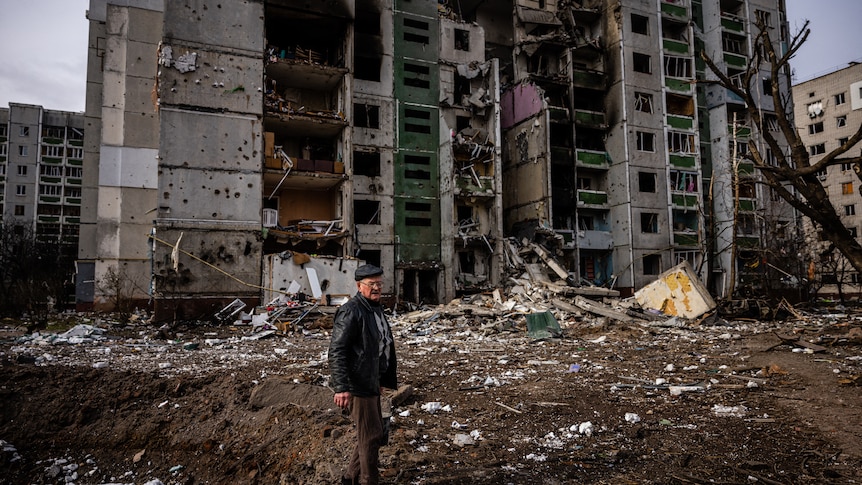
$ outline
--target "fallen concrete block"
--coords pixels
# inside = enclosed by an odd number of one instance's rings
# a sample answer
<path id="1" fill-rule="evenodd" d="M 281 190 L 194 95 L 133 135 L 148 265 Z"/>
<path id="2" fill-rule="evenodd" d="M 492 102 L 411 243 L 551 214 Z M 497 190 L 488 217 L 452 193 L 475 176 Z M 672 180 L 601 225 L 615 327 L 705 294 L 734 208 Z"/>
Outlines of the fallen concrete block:
<path id="1" fill-rule="evenodd" d="M 685 318 L 696 318 L 716 308 L 716 303 L 701 282 L 688 262 L 685 261 L 663 273 L 653 282 L 637 291 L 634 296 L 642 308 L 657 310 L 668 316 L 677 316 Z"/>

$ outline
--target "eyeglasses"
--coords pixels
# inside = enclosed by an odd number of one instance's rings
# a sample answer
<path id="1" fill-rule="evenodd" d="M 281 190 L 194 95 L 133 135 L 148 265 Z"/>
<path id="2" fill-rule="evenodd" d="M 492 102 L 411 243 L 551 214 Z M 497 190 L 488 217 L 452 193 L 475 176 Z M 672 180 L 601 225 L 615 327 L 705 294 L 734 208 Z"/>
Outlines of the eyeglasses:
<path id="1" fill-rule="evenodd" d="M 360 284 L 362 284 L 371 288 L 381 289 L 383 287 L 383 283 L 381 282 L 375 282 L 367 283 L 369 282 L 360 281 Z"/>

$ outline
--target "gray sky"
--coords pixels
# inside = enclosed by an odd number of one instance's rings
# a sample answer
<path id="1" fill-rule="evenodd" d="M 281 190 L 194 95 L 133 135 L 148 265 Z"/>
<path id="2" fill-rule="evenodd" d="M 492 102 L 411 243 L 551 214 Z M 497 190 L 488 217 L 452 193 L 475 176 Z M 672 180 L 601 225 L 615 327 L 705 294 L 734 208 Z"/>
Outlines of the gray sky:
<path id="1" fill-rule="evenodd" d="M 71 111 L 84 111 L 88 24 L 85 15 L 90 0 L 0 0 L 0 106 L 7 107 L 9 102 L 41 105 L 48 109 Z M 796 32 L 802 25 L 803 18 L 811 20 L 812 33 L 792 64 L 795 74 L 794 82 L 801 82 L 844 66 L 851 60 L 862 60 L 862 48 L 854 32 L 859 28 L 859 20 L 862 16 L 862 0 L 786 0 L 791 33 Z"/>

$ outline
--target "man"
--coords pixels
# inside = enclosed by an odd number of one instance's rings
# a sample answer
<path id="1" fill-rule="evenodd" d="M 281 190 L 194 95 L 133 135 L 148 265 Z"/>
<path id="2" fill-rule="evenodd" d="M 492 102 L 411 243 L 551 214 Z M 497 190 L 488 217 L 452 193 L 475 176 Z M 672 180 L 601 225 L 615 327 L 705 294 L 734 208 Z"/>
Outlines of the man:
<path id="1" fill-rule="evenodd" d="M 358 293 L 339 308 L 335 314 L 329 352 L 329 362 L 331 374 L 331 387 L 335 392 L 334 403 L 343 409 L 348 409 L 357 431 L 357 443 L 349 463 L 346 476 L 342 478 L 342 484 L 353 484 L 374 485 L 379 483 L 378 452 L 384 437 L 384 430 L 380 397 L 382 387 L 397 389 L 395 348 L 390 327 L 380 304 L 383 283 L 382 279 L 383 269 L 366 263 L 355 270 Z"/>

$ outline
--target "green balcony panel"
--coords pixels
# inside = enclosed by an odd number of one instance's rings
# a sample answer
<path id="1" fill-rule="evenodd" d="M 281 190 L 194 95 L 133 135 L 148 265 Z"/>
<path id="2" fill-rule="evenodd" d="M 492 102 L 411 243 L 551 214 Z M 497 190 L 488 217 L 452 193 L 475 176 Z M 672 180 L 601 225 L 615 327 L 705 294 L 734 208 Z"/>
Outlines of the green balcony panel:
<path id="1" fill-rule="evenodd" d="M 67 162 L 68 165 L 73 166 L 81 166 L 83 165 L 83 161 L 82 160 L 74 159 L 68 159 Z"/>
<path id="2" fill-rule="evenodd" d="M 672 194 L 672 202 L 674 206 L 684 208 L 692 208 L 697 207 L 698 199 L 697 195 L 691 194 Z"/>
<path id="3" fill-rule="evenodd" d="M 65 200 L 65 204 L 70 205 L 80 205 L 81 203 L 81 198 L 67 197 Z"/>
<path id="4" fill-rule="evenodd" d="M 83 140 L 69 140 L 68 145 L 78 147 L 83 147 Z"/>
<path id="5" fill-rule="evenodd" d="M 695 156 L 691 155 L 686 155 L 670 154 L 669 159 L 671 165 L 675 167 L 686 168 L 694 168 L 696 164 L 696 160 Z"/>
<path id="6" fill-rule="evenodd" d="M 667 115 L 667 124 L 673 128 L 684 129 L 692 129 L 694 125 L 693 118 L 684 116 Z"/>
<path id="7" fill-rule="evenodd" d="M 40 196 L 38 201 L 45 203 L 59 203 L 61 199 L 61 197 L 57 196 Z"/>
<path id="8" fill-rule="evenodd" d="M 670 89 L 675 91 L 688 93 L 691 92 L 691 82 L 687 80 L 673 78 L 667 77 L 665 80 L 665 85 Z"/>
<path id="9" fill-rule="evenodd" d="M 589 166 L 591 168 L 608 168 L 609 162 L 608 157 L 606 152 L 593 151 L 591 150 L 577 149 L 576 152 L 577 161 L 579 165 Z"/>
<path id="10" fill-rule="evenodd" d="M 71 224 L 80 224 L 80 218 L 78 217 L 74 217 L 70 216 L 65 218 L 65 222 Z"/>
<path id="11" fill-rule="evenodd" d="M 608 197 L 606 192 L 591 191 L 583 190 L 578 190 L 578 199 L 579 203 L 589 205 L 606 205 L 608 201 Z"/>
<path id="12" fill-rule="evenodd" d="M 755 172 L 755 167 L 753 163 L 745 162 L 739 162 L 737 172 L 741 175 L 753 175 Z"/>
<path id="13" fill-rule="evenodd" d="M 42 157 L 41 162 L 47 164 L 62 164 L 62 158 L 50 157 Z"/>
<path id="14" fill-rule="evenodd" d="M 699 239 L 697 233 L 674 233 L 674 244 L 678 246 L 697 246 L 699 243 Z"/>
<path id="15" fill-rule="evenodd" d="M 60 177 L 48 177 L 44 176 L 40 178 L 40 182 L 45 183 L 51 183 L 58 184 L 62 181 Z"/>
<path id="16" fill-rule="evenodd" d="M 733 136 L 735 134 L 736 137 L 749 137 L 752 132 L 751 128 L 746 126 L 741 125 L 737 125 L 735 131 L 733 125 L 729 124 L 727 127 L 729 135 Z"/>
<path id="17" fill-rule="evenodd" d="M 81 179 L 79 178 L 67 178 L 66 183 L 68 185 L 81 185 L 82 183 Z"/>
<path id="18" fill-rule="evenodd" d="M 575 110 L 575 121 L 578 125 L 593 127 L 605 127 L 605 115 L 601 112 L 582 110 Z"/>
<path id="19" fill-rule="evenodd" d="M 575 86 L 589 88 L 593 88 L 603 90 L 607 84 L 607 76 L 603 73 L 595 71 L 579 70 L 575 69 L 573 73 L 573 82 Z"/>
<path id="20" fill-rule="evenodd" d="M 756 201 L 753 199 L 740 199 L 738 204 L 739 210 L 744 211 L 750 212 L 756 210 Z"/>
<path id="21" fill-rule="evenodd" d="M 747 236 L 737 236 L 736 241 L 737 247 L 747 249 L 760 249 L 760 238 L 756 236 L 745 235 Z"/>
<path id="22" fill-rule="evenodd" d="M 39 215 L 37 218 L 38 222 L 45 223 L 56 223 L 60 221 L 60 217 L 58 216 L 51 216 Z"/>
<path id="23" fill-rule="evenodd" d="M 724 52 L 723 57 L 725 62 L 729 65 L 741 68 L 745 68 L 748 62 L 747 58 L 744 56 L 728 52 Z"/>
<path id="24" fill-rule="evenodd" d="M 689 54 L 689 45 L 685 42 L 680 41 L 671 39 L 663 39 L 663 47 L 665 51 L 673 53 L 684 54 Z"/>
<path id="25" fill-rule="evenodd" d="M 676 5 L 664 2 L 661 2 L 661 13 L 669 15 L 681 19 L 688 19 L 687 9 L 683 6 Z"/>
<path id="26" fill-rule="evenodd" d="M 470 176 L 458 176 L 456 179 L 456 188 L 463 193 L 464 192 L 478 192 L 493 193 L 493 178 L 489 177 L 480 177 L 479 179 L 480 185 L 477 185 L 476 180 Z"/>
<path id="27" fill-rule="evenodd" d="M 42 138 L 41 142 L 44 144 L 55 145 L 62 145 L 64 141 L 62 138 L 44 137 L 46 138 Z"/>
<path id="28" fill-rule="evenodd" d="M 564 108 L 555 107 L 551 107 L 549 110 L 549 117 L 552 122 L 568 122 L 569 120 L 568 110 Z"/>
<path id="29" fill-rule="evenodd" d="M 744 25 L 741 21 L 725 17 L 721 17 L 721 23 L 722 27 L 726 29 L 731 31 L 740 33 L 744 31 Z"/>

